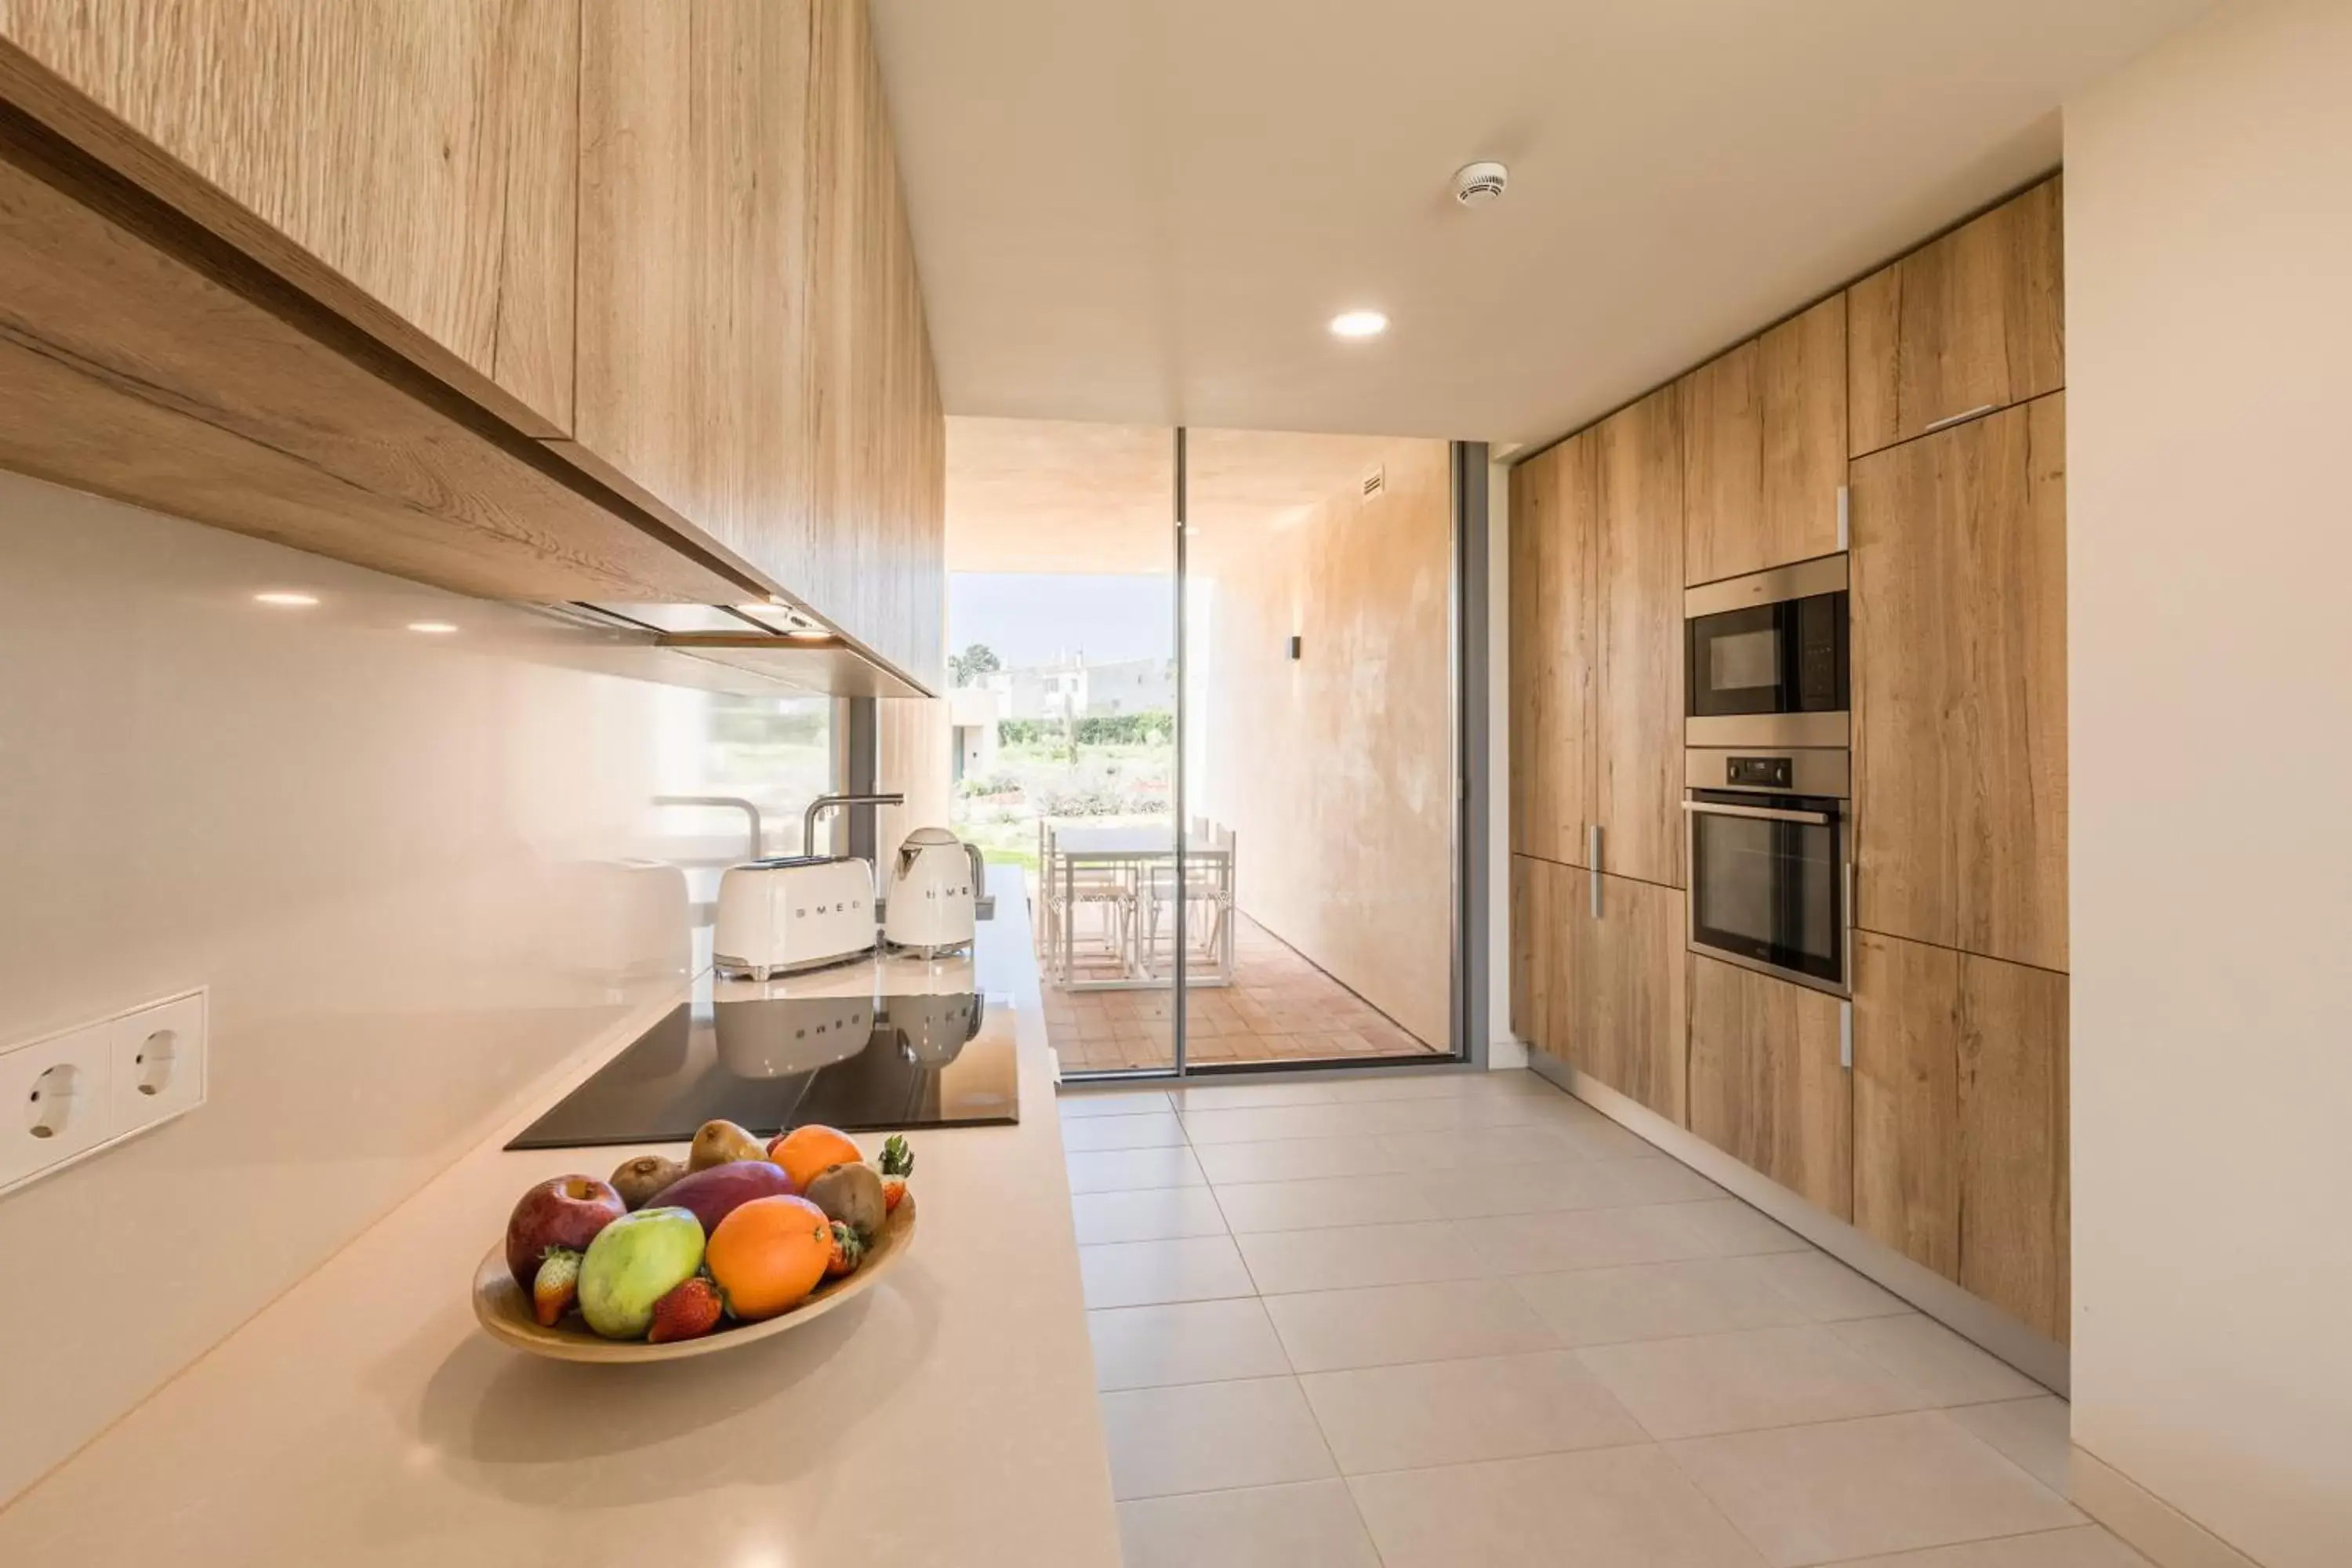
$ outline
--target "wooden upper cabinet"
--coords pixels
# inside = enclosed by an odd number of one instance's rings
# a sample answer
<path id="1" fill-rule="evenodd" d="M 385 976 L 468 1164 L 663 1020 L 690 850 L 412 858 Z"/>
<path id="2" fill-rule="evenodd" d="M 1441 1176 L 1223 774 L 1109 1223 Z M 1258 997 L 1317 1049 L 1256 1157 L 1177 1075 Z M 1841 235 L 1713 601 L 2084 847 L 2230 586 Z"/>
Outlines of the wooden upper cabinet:
<path id="1" fill-rule="evenodd" d="M 944 426 L 863 0 L 584 0 L 582 13 L 579 336 L 576 447 L 585 467 L 625 479 L 873 650 L 929 684 L 940 682 L 944 637 Z"/>
<path id="2" fill-rule="evenodd" d="M 1855 457 L 1927 433 L 1942 422 L 2027 401 L 2063 387 L 2062 180 L 2055 176 L 1855 284 L 1849 289 L 1851 451 Z"/>
<path id="3" fill-rule="evenodd" d="M 412 0 L 0 0 L 0 94 L 360 327 L 532 437 L 568 431 L 572 414 L 578 0 L 499 0 L 422 5 Z"/>
<path id="4" fill-rule="evenodd" d="M 1597 652 L 1593 724 L 1594 766 L 1593 818 L 1602 829 L 1601 868 L 1611 873 L 1677 888 L 1684 883 L 1684 626 L 1683 432 L 1679 387 L 1669 385 L 1596 426 L 1597 510 L 1594 626 Z"/>
<path id="5" fill-rule="evenodd" d="M 2064 462 L 2064 397 L 2057 394 L 1853 462 L 1853 571 L 1857 923 L 1877 931 L 2059 971 L 2067 967 L 2067 848 Z"/>
<path id="6" fill-rule="evenodd" d="M 1586 826 L 1593 819 L 1594 552 L 1596 495 L 1595 437 L 1586 432 L 1518 464 L 1512 471 L 1509 540 L 1510 838 L 1514 851 L 1580 867 L 1587 858 Z"/>
<path id="7" fill-rule="evenodd" d="M 1689 1041 L 1689 1125 L 1692 1131 L 1817 1206 L 1842 1218 L 1853 1218 L 1853 1092 L 1850 1075 L 1841 1062 L 1841 1003 L 1833 996 L 1692 953 L 1688 988 Z"/>
<path id="8" fill-rule="evenodd" d="M 2063 974 L 1869 933 L 1856 934 L 1854 1119 L 1856 1226 L 2055 1339 L 2067 1338 L 2070 1305 L 2068 1094 L 2068 981 Z"/>
<path id="9" fill-rule="evenodd" d="M 1838 550 L 1838 489 L 1846 482 L 1846 300 L 1841 293 L 1689 374 L 1683 379 L 1685 581 L 1695 585 L 1832 553 Z"/>

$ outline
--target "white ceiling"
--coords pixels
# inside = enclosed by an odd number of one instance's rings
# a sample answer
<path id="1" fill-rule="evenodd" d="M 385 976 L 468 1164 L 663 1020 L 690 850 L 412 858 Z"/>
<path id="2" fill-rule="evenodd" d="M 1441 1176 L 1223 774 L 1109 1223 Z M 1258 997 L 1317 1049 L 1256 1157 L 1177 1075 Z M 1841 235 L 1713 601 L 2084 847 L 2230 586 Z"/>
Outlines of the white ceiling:
<path id="1" fill-rule="evenodd" d="M 2207 0 L 877 0 L 873 9 L 947 408 L 962 415 L 1536 440 L 1572 428 L 1846 280 L 2058 163 L 2062 100 L 2207 7 Z M 1482 212 L 1457 209 L 1447 192 L 1455 167 L 1482 156 L 1509 163 L 1509 194 Z M 1395 323 L 1384 340 L 1344 344 L 1323 330 L 1338 310 L 1384 309 Z"/>

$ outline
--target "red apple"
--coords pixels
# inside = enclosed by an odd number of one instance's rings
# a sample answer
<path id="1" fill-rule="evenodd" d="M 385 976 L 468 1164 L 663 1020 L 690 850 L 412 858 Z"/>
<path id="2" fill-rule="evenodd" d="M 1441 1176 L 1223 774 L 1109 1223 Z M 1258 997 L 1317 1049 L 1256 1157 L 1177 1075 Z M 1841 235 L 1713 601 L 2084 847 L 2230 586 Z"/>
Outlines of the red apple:
<path id="1" fill-rule="evenodd" d="M 575 1173 L 550 1180 L 530 1189 L 517 1204 L 509 1218 L 505 1243 L 506 1260 L 519 1285 L 529 1290 L 548 1247 L 560 1247 L 583 1252 L 604 1226 L 629 1212 L 618 1192 L 606 1181 Z"/>

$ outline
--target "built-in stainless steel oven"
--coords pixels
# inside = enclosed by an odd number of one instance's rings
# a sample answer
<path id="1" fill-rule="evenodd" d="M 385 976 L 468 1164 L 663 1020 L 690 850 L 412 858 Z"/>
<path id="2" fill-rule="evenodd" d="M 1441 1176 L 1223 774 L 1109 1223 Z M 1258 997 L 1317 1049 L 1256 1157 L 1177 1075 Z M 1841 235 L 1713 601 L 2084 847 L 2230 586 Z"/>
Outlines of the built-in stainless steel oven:
<path id="1" fill-rule="evenodd" d="M 1689 946 L 1695 952 L 1842 996 L 1850 995 L 1850 752 L 1843 748 L 1693 748 L 1686 751 Z"/>
<path id="2" fill-rule="evenodd" d="M 1839 554 L 1686 589 L 1686 744 L 1706 747 L 1836 748 L 1849 746 L 1849 557 Z"/>

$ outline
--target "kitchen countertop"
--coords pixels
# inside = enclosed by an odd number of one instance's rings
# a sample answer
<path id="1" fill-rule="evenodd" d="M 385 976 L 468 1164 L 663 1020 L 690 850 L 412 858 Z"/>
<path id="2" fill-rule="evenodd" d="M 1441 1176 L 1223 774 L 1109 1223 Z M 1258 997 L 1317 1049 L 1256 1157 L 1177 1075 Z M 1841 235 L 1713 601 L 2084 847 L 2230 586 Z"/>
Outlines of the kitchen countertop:
<path id="1" fill-rule="evenodd" d="M 492 1136 L 0 1513 L 0 1560 L 16 1568 L 84 1563 L 251 1565 L 694 1564 L 700 1568 L 1027 1564 L 1117 1568 L 1119 1553 L 1034 963 L 1021 901 L 1008 899 L 981 929 L 976 973 L 990 1007 L 979 1043 L 1006 1030 L 1022 1059 L 1020 1125 L 912 1132 L 920 1225 L 914 1247 L 887 1282 L 810 1326 L 718 1354 L 654 1366 L 571 1365 L 538 1359 L 491 1342 L 474 1323 L 467 1286 L 517 1194 L 540 1179 L 580 1169 L 601 1175 L 640 1149 L 503 1152 L 504 1141 L 684 997 L 686 987 L 633 1016 L 537 1087 Z M 769 994 L 845 994 L 877 978 L 883 994 L 940 990 L 940 965 L 894 957 L 767 985 Z"/>

